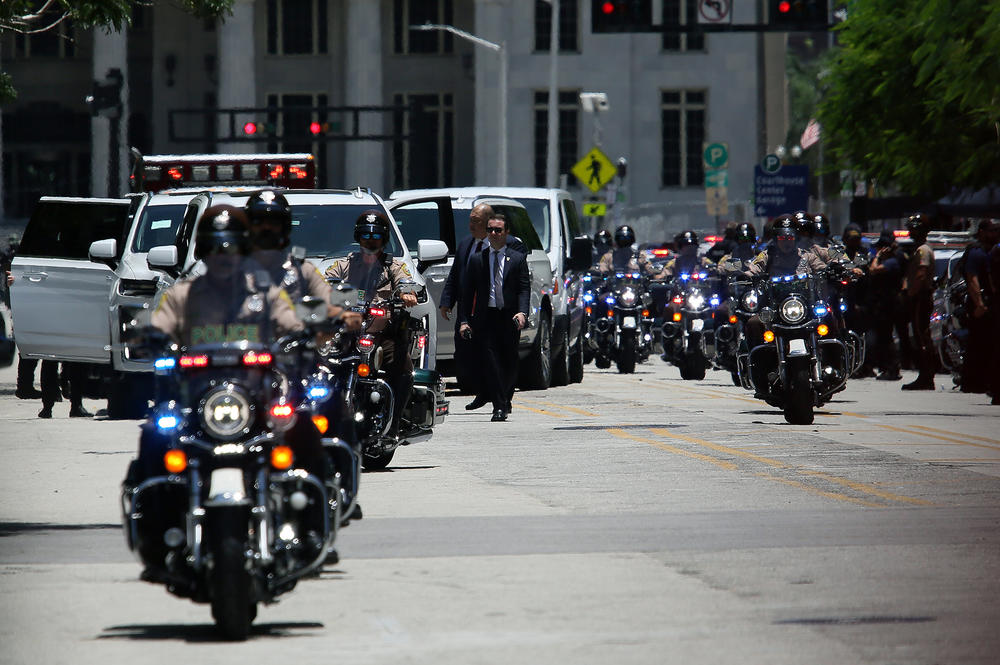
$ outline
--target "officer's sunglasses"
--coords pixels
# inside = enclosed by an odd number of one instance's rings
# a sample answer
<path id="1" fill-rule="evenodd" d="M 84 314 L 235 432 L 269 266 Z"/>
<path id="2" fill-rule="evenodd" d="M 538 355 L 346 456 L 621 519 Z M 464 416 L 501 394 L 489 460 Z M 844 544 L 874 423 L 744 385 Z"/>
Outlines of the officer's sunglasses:
<path id="1" fill-rule="evenodd" d="M 241 253 L 241 248 L 239 244 L 235 242 L 230 242 L 226 243 L 213 245 L 204 256 L 221 255 L 235 255 Z"/>
<path id="2" fill-rule="evenodd" d="M 374 239 L 379 240 L 383 238 L 383 235 L 380 233 L 361 233 L 361 238 L 365 240 Z"/>
<path id="3" fill-rule="evenodd" d="M 487 231 L 490 233 L 494 233 L 499 234 L 505 232 L 505 228 L 501 227 L 487 227 Z"/>

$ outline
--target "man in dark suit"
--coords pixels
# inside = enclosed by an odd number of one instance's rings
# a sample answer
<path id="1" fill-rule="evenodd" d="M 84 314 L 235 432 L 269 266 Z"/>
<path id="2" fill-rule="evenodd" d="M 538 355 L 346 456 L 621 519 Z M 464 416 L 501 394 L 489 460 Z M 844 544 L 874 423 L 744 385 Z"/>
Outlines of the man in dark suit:
<path id="1" fill-rule="evenodd" d="M 486 249 L 489 245 L 486 228 L 488 220 L 495 216 L 492 207 L 487 204 L 481 204 L 474 207 L 470 213 L 469 220 L 470 236 L 462 239 L 457 246 L 454 260 L 442 292 L 439 309 L 443 318 L 450 320 L 452 310 L 461 299 L 462 287 L 471 255 Z M 455 353 L 454 358 L 457 376 L 461 384 L 472 387 L 476 398 L 466 406 L 467 411 L 480 408 L 488 402 L 481 389 L 480 372 L 474 353 L 474 344 L 468 339 L 462 337 L 459 331 L 460 317 L 456 315 L 455 326 Z"/>
<path id="2" fill-rule="evenodd" d="M 473 255 L 469 261 L 460 302 L 460 335 L 470 335 L 476 344 L 477 356 L 483 359 L 484 393 L 493 403 L 492 421 L 506 421 L 509 411 L 517 373 L 519 331 L 525 327 L 530 303 L 529 293 L 530 281 L 526 255 L 507 244 L 509 229 L 507 220 L 503 216 L 490 219 L 487 223 L 489 249 Z"/>

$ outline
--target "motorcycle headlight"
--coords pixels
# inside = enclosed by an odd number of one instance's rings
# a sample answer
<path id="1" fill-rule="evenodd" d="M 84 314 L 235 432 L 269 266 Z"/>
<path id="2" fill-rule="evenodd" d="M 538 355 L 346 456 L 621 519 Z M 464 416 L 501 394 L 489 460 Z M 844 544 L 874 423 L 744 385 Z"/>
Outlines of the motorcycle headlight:
<path id="1" fill-rule="evenodd" d="M 781 304 L 780 311 L 780 315 L 787 323 L 792 324 L 801 322 L 806 317 L 806 308 L 804 304 L 800 299 L 792 297 L 787 299 Z"/>
<path id="2" fill-rule="evenodd" d="M 620 297 L 621 303 L 626 306 L 631 306 L 635 304 L 637 300 L 637 295 L 635 291 L 631 289 L 626 289 L 620 293 Z"/>
<path id="3" fill-rule="evenodd" d="M 201 410 L 201 422 L 206 432 L 215 438 L 226 441 L 235 439 L 244 434 L 251 424 L 254 414 L 254 407 L 249 398 L 240 390 L 229 383 L 211 390 L 203 400 Z"/>
<path id="4" fill-rule="evenodd" d="M 687 305 L 689 309 L 699 309 L 703 307 L 705 302 L 704 296 L 700 292 L 696 292 L 691 294 L 687 298 Z"/>
<path id="5" fill-rule="evenodd" d="M 742 302 L 744 308 L 749 311 L 756 311 L 759 305 L 759 296 L 755 290 L 751 290 L 743 295 Z"/>

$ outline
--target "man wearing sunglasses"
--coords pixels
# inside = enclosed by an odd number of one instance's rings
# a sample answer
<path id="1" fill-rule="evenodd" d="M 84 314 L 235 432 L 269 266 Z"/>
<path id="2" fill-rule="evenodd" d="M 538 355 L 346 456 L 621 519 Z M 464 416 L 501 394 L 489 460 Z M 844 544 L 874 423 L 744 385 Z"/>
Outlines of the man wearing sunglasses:
<path id="1" fill-rule="evenodd" d="M 372 209 L 363 212 L 355 221 L 354 238 L 360 246 L 360 251 L 338 260 L 326 270 L 326 280 L 337 280 L 351 285 L 357 289 L 359 304 L 390 300 L 401 281 L 413 279 L 404 262 L 385 251 L 390 239 L 390 221 L 382 211 Z M 383 366 L 389 377 L 389 383 L 395 397 L 391 432 L 397 435 L 400 416 L 412 393 L 413 371 L 412 360 L 407 352 L 406 316 L 376 322 L 367 329 L 374 335 L 384 354 Z M 417 306 L 416 294 L 404 293 L 399 296 L 405 308 Z"/>

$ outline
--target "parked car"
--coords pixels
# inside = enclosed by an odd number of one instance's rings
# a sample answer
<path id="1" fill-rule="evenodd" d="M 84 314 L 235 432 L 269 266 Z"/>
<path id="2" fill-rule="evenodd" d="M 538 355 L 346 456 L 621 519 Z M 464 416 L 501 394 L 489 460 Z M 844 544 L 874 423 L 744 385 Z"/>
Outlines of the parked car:
<path id="1" fill-rule="evenodd" d="M 518 187 L 458 187 L 449 188 L 394 191 L 390 196 L 390 202 L 420 198 L 446 197 L 462 205 L 462 213 L 456 215 L 454 224 L 461 232 L 455 243 L 467 234 L 467 210 L 471 210 L 469 202 L 487 201 L 490 196 L 516 200 L 523 206 L 543 250 L 549 259 L 553 277 L 547 299 L 551 328 L 548 380 L 539 374 L 534 384 L 540 387 L 578 382 L 583 376 L 582 334 L 585 320 L 584 304 L 576 295 L 581 291 L 577 282 L 582 274 L 591 264 L 592 242 L 581 230 L 576 205 L 568 191 L 562 189 Z M 442 327 L 448 323 L 442 319 L 439 323 Z M 446 348 L 439 345 L 439 352 Z"/>
<path id="2" fill-rule="evenodd" d="M 162 292 L 196 264 L 193 241 L 197 220 L 209 205 L 228 204 L 240 207 L 257 188 L 224 187 L 131 195 L 128 199 L 42 198 L 28 224 L 12 271 L 20 286 L 12 290 L 12 304 L 19 348 L 25 356 L 88 363 L 90 374 L 101 378 L 101 388 L 90 395 L 107 398 L 110 418 L 141 417 L 152 393 L 152 366 L 148 360 L 132 359 L 120 336 L 137 311 L 153 306 Z M 303 247 L 305 256 L 314 259 L 322 269 L 357 246 L 353 239 L 353 222 L 364 209 L 385 209 L 380 198 L 369 190 L 286 190 L 293 211 L 292 244 Z M 411 315 L 424 319 L 429 331 L 416 362 L 420 368 L 434 369 L 437 315 L 433 300 L 414 307 Z M 418 283 L 423 283 L 414 260 L 397 230 L 391 243 L 392 252 L 404 260 Z M 443 244 L 423 243 L 415 254 L 429 264 L 444 258 L 447 249 Z"/>

